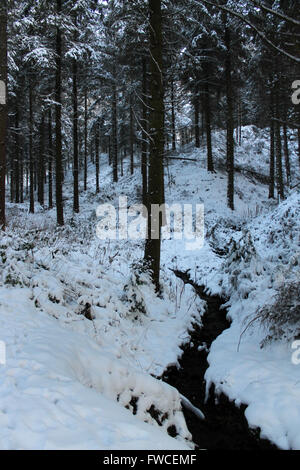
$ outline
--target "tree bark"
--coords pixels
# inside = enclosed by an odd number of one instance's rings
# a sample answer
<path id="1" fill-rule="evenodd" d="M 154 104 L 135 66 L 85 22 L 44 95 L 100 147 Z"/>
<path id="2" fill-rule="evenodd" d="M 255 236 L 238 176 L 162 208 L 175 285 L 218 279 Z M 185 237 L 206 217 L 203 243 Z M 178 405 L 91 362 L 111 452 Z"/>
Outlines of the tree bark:
<path id="1" fill-rule="evenodd" d="M 298 152 L 299 166 L 300 168 L 300 128 L 298 128 Z M 300 125 L 300 121 L 299 119 L 299 123 Z"/>
<path id="2" fill-rule="evenodd" d="M 176 130 L 175 111 L 175 96 L 174 85 L 174 81 L 172 78 L 171 85 L 171 104 L 172 110 L 171 108 L 172 122 L 172 150 L 173 152 L 176 151 Z"/>
<path id="3" fill-rule="evenodd" d="M 40 146 L 39 151 L 38 172 L 38 201 L 41 206 L 44 206 L 44 177 L 45 173 L 44 162 L 44 122 L 45 118 L 43 110 L 42 113 L 40 125 Z"/>
<path id="4" fill-rule="evenodd" d="M 197 96 L 195 96 L 194 103 L 194 108 L 195 126 L 195 146 L 196 148 L 200 148 L 200 137 L 199 118 L 199 97 Z"/>
<path id="5" fill-rule="evenodd" d="M 21 156 L 20 167 L 20 203 L 23 204 L 24 202 L 24 163 L 23 152 Z M 23 138 L 22 139 L 23 141 Z"/>
<path id="6" fill-rule="evenodd" d="M 113 168 L 113 182 L 118 182 L 118 143 L 117 120 L 117 92 L 116 85 L 115 81 L 114 81 L 112 85 L 112 146 Z M 115 80 L 115 66 L 114 68 L 113 79 Z"/>
<path id="7" fill-rule="evenodd" d="M 206 142 L 207 148 L 207 170 L 210 172 L 214 172 L 214 168 L 212 152 L 212 148 L 211 127 L 211 113 L 210 98 L 209 75 L 207 71 L 206 75 L 204 89 L 204 97 L 203 101 L 204 109 L 203 109 L 205 117 Z"/>
<path id="8" fill-rule="evenodd" d="M 133 110 L 132 97 L 130 97 L 130 170 L 131 176 L 134 172 L 134 129 Z"/>
<path id="9" fill-rule="evenodd" d="M 233 106 L 233 98 L 232 81 L 231 74 L 232 70 L 231 57 L 231 36 L 230 31 L 227 26 L 225 29 L 226 60 L 225 70 L 226 78 L 226 85 L 227 107 L 227 170 L 228 174 L 227 195 L 227 199 L 228 207 L 232 210 L 234 210 L 234 129 Z"/>
<path id="10" fill-rule="evenodd" d="M 283 126 L 284 144 L 285 170 L 286 168 L 286 179 L 287 185 L 290 189 L 291 183 L 291 176 L 290 157 L 288 141 L 288 137 L 287 126 L 284 122 Z"/>
<path id="11" fill-rule="evenodd" d="M 88 190 L 87 189 L 87 153 L 88 141 L 87 143 L 88 137 L 88 112 L 87 95 L 87 91 L 85 88 L 84 105 L 84 191 Z"/>
<path id="12" fill-rule="evenodd" d="M 30 79 L 29 84 L 29 169 L 30 201 L 30 205 L 29 212 L 33 214 L 35 209 L 34 204 L 34 172 L 33 149 L 33 97 L 32 82 Z"/>
<path id="13" fill-rule="evenodd" d="M 52 131 L 52 116 L 51 107 L 49 107 L 48 114 L 48 205 L 49 209 L 52 209 L 53 205 L 53 169 L 52 164 L 53 152 Z"/>
<path id="14" fill-rule="evenodd" d="M 0 109 L 0 230 L 5 228 L 6 221 L 5 210 L 5 190 L 6 168 L 6 151 L 7 129 L 7 56 L 7 0 L 2 0 L 0 7 L 0 81 L 2 82 L 1 86 Z"/>
<path id="15" fill-rule="evenodd" d="M 150 109 L 149 124 L 150 141 L 149 156 L 148 204 L 149 214 L 148 220 L 150 237 L 146 240 L 144 257 L 149 267 L 156 290 L 159 291 L 160 269 L 161 237 L 162 214 L 154 210 L 154 205 L 158 206 L 162 204 L 164 200 L 163 187 L 163 166 L 164 144 L 164 99 L 163 68 L 162 51 L 163 47 L 162 32 L 162 23 L 161 0 L 148 0 L 150 21 L 150 96 L 149 105 Z"/>
<path id="16" fill-rule="evenodd" d="M 100 190 L 99 179 L 100 168 L 99 161 L 99 123 L 96 123 L 95 130 L 95 160 L 96 180 L 96 194 L 98 194 Z"/>
<path id="17" fill-rule="evenodd" d="M 280 120 L 279 97 L 279 83 L 276 86 L 276 119 L 275 124 L 276 146 L 276 177 L 278 196 L 279 200 L 283 200 L 285 198 L 284 189 L 283 177 L 282 166 L 282 153 L 281 130 L 281 126 L 279 120 Z"/>
<path id="18" fill-rule="evenodd" d="M 274 121 L 273 119 L 275 114 L 274 111 L 274 96 L 273 91 L 271 91 L 270 98 L 270 167 L 269 174 L 270 178 L 269 183 L 269 197 L 270 199 L 275 197 L 275 132 Z"/>
<path id="19" fill-rule="evenodd" d="M 297 131 L 298 137 L 298 154 L 299 166 L 299 170 L 300 168 L 300 128 L 299 126 L 298 128 L 298 133 Z M 300 127 L 300 111 L 299 110 L 298 119 L 298 123 Z"/>
<path id="20" fill-rule="evenodd" d="M 79 174 L 79 166 L 78 143 L 78 101 L 77 80 L 77 76 L 78 72 L 77 61 L 74 57 L 72 66 L 73 80 L 73 91 L 72 95 L 73 101 L 73 210 L 75 213 L 79 213 L 79 180 L 78 182 Z M 76 31 L 74 35 L 74 39 L 76 42 L 77 36 Z M 75 27 L 76 25 L 76 18 L 75 20 Z"/>
<path id="21" fill-rule="evenodd" d="M 147 163 L 148 157 L 147 152 L 148 146 L 147 142 L 148 142 L 147 130 L 148 126 L 147 97 L 147 67 L 146 60 L 144 57 L 142 66 L 143 70 L 142 85 L 142 134 L 141 157 L 141 162 L 142 184 L 142 201 L 144 206 L 147 207 L 148 178 L 148 172 Z"/>
<path id="22" fill-rule="evenodd" d="M 64 226 L 63 203 L 62 185 L 63 179 L 62 152 L 62 124 L 61 120 L 62 116 L 62 88 L 61 84 L 62 76 L 62 36 L 60 26 L 57 24 L 56 37 L 56 85 L 55 90 L 56 112 L 56 157 L 55 161 L 56 165 L 56 202 L 57 222 L 59 226 Z M 60 15 L 62 7 L 62 0 L 57 0 L 57 14 Z"/>
<path id="23" fill-rule="evenodd" d="M 15 192 L 15 202 L 18 203 L 20 202 L 20 147 L 19 136 L 20 138 L 19 129 L 19 106 L 17 101 L 16 105 L 15 124 L 15 149 L 14 166 L 14 170 Z M 17 99 L 18 101 L 18 96 Z"/>

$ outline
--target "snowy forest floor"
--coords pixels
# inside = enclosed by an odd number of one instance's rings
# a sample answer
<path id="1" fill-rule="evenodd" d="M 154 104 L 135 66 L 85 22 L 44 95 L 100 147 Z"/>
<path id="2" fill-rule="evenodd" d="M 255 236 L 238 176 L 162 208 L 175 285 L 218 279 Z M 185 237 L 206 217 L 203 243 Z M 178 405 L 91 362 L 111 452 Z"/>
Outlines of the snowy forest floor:
<path id="1" fill-rule="evenodd" d="M 65 181 L 65 228 L 56 228 L 55 211 L 39 209 L 35 215 L 28 214 L 28 205 L 8 204 L 8 228 L 0 243 L 0 340 L 6 343 L 6 365 L 0 365 L 0 449 L 181 449 L 194 447 L 181 410 L 180 396 L 177 390 L 157 379 L 170 365 L 177 365 L 182 352 L 181 345 L 189 341 L 189 331 L 196 322 L 201 328 L 201 317 L 205 310 L 205 302 L 199 298 L 191 285 L 186 285 L 174 275 L 173 270 L 187 271 L 194 283 L 206 286 L 208 293 L 226 296 L 230 326 L 211 345 L 208 357 L 209 368 L 206 373 L 207 392 L 214 383 L 216 395 L 224 394 L 237 405 L 246 404 L 245 415 L 249 425 L 261 429 L 261 435 L 283 449 L 300 449 L 300 368 L 293 363 L 290 337 L 260 346 L 269 332 L 257 322 L 245 330 L 260 306 L 271 303 L 281 285 L 299 278 L 299 256 L 300 194 L 295 188 L 280 205 L 268 200 L 268 186 L 255 180 L 250 170 L 268 175 L 268 133 L 250 126 L 243 129 L 243 143 L 237 148 L 236 207 L 234 213 L 226 207 L 226 174 L 218 168 L 224 168 L 224 132 L 214 133 L 215 158 L 218 171 L 210 175 L 205 169 L 205 149 L 186 148 L 179 154 L 198 162 L 170 160 L 166 172 L 166 203 L 205 204 L 205 240 L 203 248 L 197 251 L 187 251 L 184 240 L 164 240 L 162 244 L 162 294 L 157 297 L 147 275 L 141 270 L 140 261 L 143 256 L 143 242 L 130 240 L 102 241 L 96 237 L 97 205 L 107 203 L 117 206 L 119 195 L 127 196 L 129 205 L 141 202 L 141 179 L 139 169 L 131 177 L 126 164 L 123 178 L 114 186 L 106 155 L 101 155 L 100 193 L 95 197 L 95 179 L 90 175 L 87 192 L 81 191 L 79 215 L 73 215 L 71 174 Z M 291 136 L 292 175 L 299 175 L 295 139 Z M 175 440 L 166 434 L 169 427 L 175 427 L 178 435 Z"/>

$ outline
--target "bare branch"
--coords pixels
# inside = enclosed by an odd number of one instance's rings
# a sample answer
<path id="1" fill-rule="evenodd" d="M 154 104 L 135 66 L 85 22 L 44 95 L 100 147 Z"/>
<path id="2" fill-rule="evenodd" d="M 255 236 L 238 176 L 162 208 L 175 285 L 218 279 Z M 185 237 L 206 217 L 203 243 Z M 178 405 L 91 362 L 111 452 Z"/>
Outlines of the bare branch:
<path id="1" fill-rule="evenodd" d="M 230 9 L 222 5 L 216 4 L 208 0 L 190 0 L 196 4 L 204 3 L 227 12 L 231 15 L 236 17 L 253 29 L 262 40 L 272 48 L 281 54 L 287 57 L 295 62 L 300 63 L 300 57 L 297 57 L 291 54 L 277 46 L 271 41 L 267 38 L 265 34 L 261 31 L 246 18 L 241 14 Z"/>
<path id="2" fill-rule="evenodd" d="M 255 5 L 259 7 L 265 11 L 274 15 L 284 20 L 297 26 L 300 26 L 300 21 L 294 19 L 290 17 L 279 12 L 269 8 L 265 5 L 260 2 L 261 1 L 255 0 L 251 0 Z"/>

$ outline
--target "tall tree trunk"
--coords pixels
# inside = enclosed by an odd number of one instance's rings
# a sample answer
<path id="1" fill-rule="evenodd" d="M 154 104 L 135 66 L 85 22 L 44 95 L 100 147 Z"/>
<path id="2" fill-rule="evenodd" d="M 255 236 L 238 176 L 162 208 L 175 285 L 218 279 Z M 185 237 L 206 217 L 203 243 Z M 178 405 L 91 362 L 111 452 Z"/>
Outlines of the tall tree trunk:
<path id="1" fill-rule="evenodd" d="M 225 32 L 226 58 L 226 66 L 225 64 L 226 72 L 226 85 L 227 107 L 227 170 L 228 174 L 227 195 L 227 199 L 228 207 L 232 210 L 234 210 L 234 129 L 233 106 L 233 98 L 232 81 L 231 74 L 232 70 L 231 59 L 231 36 L 230 31 L 228 27 L 226 27 Z"/>
<path id="2" fill-rule="evenodd" d="M 20 148 L 20 144 L 19 140 L 20 135 L 19 130 L 19 108 L 18 101 L 16 103 L 15 125 L 15 151 L 14 162 L 14 166 L 15 194 L 15 202 L 18 203 L 20 202 Z M 17 99 L 18 100 L 18 96 Z"/>
<path id="3" fill-rule="evenodd" d="M 64 225 L 63 204 L 63 198 L 62 187 L 63 177 L 62 154 L 62 120 L 61 122 L 62 114 L 62 89 L 61 85 L 62 75 L 62 36 L 60 27 L 58 24 L 56 34 L 56 85 L 55 90 L 56 112 L 56 157 L 55 161 L 56 165 L 56 202 L 57 222 L 60 226 Z M 62 0 L 57 0 L 57 14 L 60 15 L 62 7 Z"/>
<path id="4" fill-rule="evenodd" d="M 73 82 L 73 91 L 72 95 L 73 103 L 73 210 L 75 213 L 79 213 L 79 180 L 78 182 L 79 174 L 79 167 L 78 144 L 78 102 L 77 79 L 77 61 L 74 57 L 72 66 Z M 76 42 L 77 36 L 76 31 L 74 39 Z M 76 25 L 76 17 L 75 19 L 75 27 Z"/>
<path id="5" fill-rule="evenodd" d="M 144 257 L 149 266 L 153 281 L 158 292 L 159 291 L 160 269 L 161 237 L 162 215 L 154 210 L 154 205 L 160 205 L 164 202 L 163 185 L 163 166 L 164 144 L 164 99 L 163 68 L 162 51 L 163 47 L 162 32 L 162 23 L 161 0 L 148 0 L 150 19 L 150 97 L 149 105 L 150 109 L 149 130 L 150 134 L 149 165 L 148 197 L 149 205 L 149 212 L 148 223 L 150 228 L 149 233 L 150 237 L 146 240 Z"/>
<path id="6" fill-rule="evenodd" d="M 2 0 L 0 7 L 0 81 L 0 230 L 5 228 L 6 221 L 5 212 L 5 189 L 6 167 L 6 150 L 7 128 L 7 54 L 7 0 Z"/>
<path id="7" fill-rule="evenodd" d="M 20 167 L 20 203 L 24 204 L 24 165 L 23 152 L 21 156 Z"/>
<path id="8" fill-rule="evenodd" d="M 298 128 L 297 134 L 298 136 L 298 154 L 299 168 L 300 170 L 300 128 L 299 126 Z M 298 116 L 298 125 L 300 126 L 300 111 L 299 109 Z"/>
<path id="9" fill-rule="evenodd" d="M 126 148 L 124 147 L 120 153 L 120 159 L 121 169 L 120 167 L 121 173 L 122 178 L 124 175 L 124 161 L 126 157 Z"/>
<path id="10" fill-rule="evenodd" d="M 175 96 L 174 85 L 174 81 L 172 78 L 171 85 L 171 113 L 172 123 L 171 121 L 172 129 L 172 150 L 173 152 L 176 151 L 176 130 L 175 111 Z"/>
<path id="11" fill-rule="evenodd" d="M 36 193 L 37 189 L 37 180 L 38 182 L 37 176 L 38 172 L 37 174 L 37 162 L 35 158 L 34 161 L 34 190 Z"/>
<path id="12" fill-rule="evenodd" d="M 142 104 L 142 134 L 141 157 L 141 162 L 142 184 L 142 201 L 144 206 L 147 207 L 148 180 L 147 156 L 148 142 L 147 130 L 148 128 L 148 121 L 147 102 L 148 104 L 147 95 L 147 65 L 146 60 L 144 57 L 142 66 L 143 70 L 142 83 L 142 97 L 143 95 Z"/>
<path id="13" fill-rule="evenodd" d="M 24 135 L 19 132 L 19 144 L 20 146 L 19 155 L 19 201 L 22 205 L 24 202 L 24 146 L 25 148 L 24 141 Z M 24 82 L 23 84 L 23 90 L 24 88 Z"/>
<path id="14" fill-rule="evenodd" d="M 118 143 L 117 120 L 117 92 L 116 85 L 115 81 L 114 81 L 112 85 L 112 146 L 113 168 L 113 182 L 118 182 Z M 115 66 L 113 75 L 115 80 Z"/>
<path id="15" fill-rule="evenodd" d="M 300 128 L 299 126 L 298 129 L 298 133 L 297 131 L 298 137 L 298 153 L 299 167 L 300 169 Z M 300 112 L 299 110 L 298 119 L 298 125 L 300 126 Z"/>
<path id="16" fill-rule="evenodd" d="M 238 145 L 241 146 L 242 142 L 242 105 L 241 98 L 239 98 L 238 109 Z"/>
<path id="17" fill-rule="evenodd" d="M 276 86 L 276 119 L 275 124 L 276 146 L 276 176 L 278 196 L 279 200 L 283 200 L 285 198 L 284 189 L 283 177 L 282 166 L 282 153 L 281 130 L 280 119 L 279 96 L 279 83 Z"/>
<path id="18" fill-rule="evenodd" d="M 14 176 L 14 156 L 15 155 L 11 154 L 10 161 L 10 202 L 13 203 L 14 201 L 14 193 L 15 195 L 14 187 L 15 183 Z"/>
<path id="19" fill-rule="evenodd" d="M 112 145 L 111 143 L 112 139 L 110 134 L 108 137 L 108 162 L 111 167 L 112 164 Z"/>
<path id="20" fill-rule="evenodd" d="M 282 172 L 282 153 L 281 132 L 281 127 L 279 122 L 276 122 L 275 126 L 276 132 L 276 172 L 277 188 L 279 200 L 283 200 L 285 196 L 284 195 L 283 173 Z"/>
<path id="21" fill-rule="evenodd" d="M 134 128 L 133 111 L 132 96 L 130 96 L 130 170 L 131 176 L 134 172 Z"/>
<path id="22" fill-rule="evenodd" d="M 33 99 L 32 82 L 30 79 L 29 84 L 29 174 L 30 196 L 30 205 L 29 212 L 33 214 L 35 209 L 34 204 L 34 172 L 33 149 Z"/>
<path id="23" fill-rule="evenodd" d="M 48 114 L 48 203 L 49 209 L 52 209 L 53 205 L 53 168 L 52 164 L 53 152 L 52 131 L 52 116 L 51 107 L 49 107 Z"/>
<path id="24" fill-rule="evenodd" d="M 291 176 L 290 157 L 288 141 L 288 137 L 287 126 L 285 122 L 283 126 L 284 144 L 284 155 L 285 159 L 286 179 L 287 185 L 290 189 L 291 183 Z M 286 117 L 287 119 L 287 114 Z"/>
<path id="25" fill-rule="evenodd" d="M 195 146 L 196 148 L 200 148 L 200 137 L 199 118 L 199 98 L 197 94 L 194 99 L 194 109 L 195 127 Z"/>
<path id="26" fill-rule="evenodd" d="M 274 119 L 275 115 L 274 108 L 274 94 L 272 89 L 270 96 L 270 160 L 269 183 L 269 197 L 270 199 L 275 197 L 275 132 Z"/>
<path id="27" fill-rule="evenodd" d="M 214 167 L 212 153 L 212 149 L 211 126 L 211 113 L 210 98 L 209 75 L 208 70 L 206 73 L 204 90 L 204 94 L 203 103 L 204 109 L 203 109 L 205 117 L 206 138 L 207 152 L 207 170 L 210 172 L 214 172 Z"/>
<path id="28" fill-rule="evenodd" d="M 27 164 L 26 167 L 26 189 L 25 193 L 27 197 L 29 193 L 29 164 Z"/>
<path id="29" fill-rule="evenodd" d="M 97 123 L 95 127 L 95 160 L 96 180 L 96 194 L 98 194 L 100 190 L 99 181 L 100 166 L 99 165 L 99 123 Z"/>
<path id="30" fill-rule="evenodd" d="M 42 113 L 40 125 L 40 146 L 39 151 L 38 172 L 38 201 L 42 207 L 43 205 L 44 207 L 44 177 L 45 173 L 44 162 L 44 122 L 45 118 L 43 110 Z"/>
<path id="31" fill-rule="evenodd" d="M 88 135 L 88 112 L 87 93 L 87 89 L 85 89 L 84 104 L 84 191 L 88 190 L 87 189 L 87 161 Z"/>

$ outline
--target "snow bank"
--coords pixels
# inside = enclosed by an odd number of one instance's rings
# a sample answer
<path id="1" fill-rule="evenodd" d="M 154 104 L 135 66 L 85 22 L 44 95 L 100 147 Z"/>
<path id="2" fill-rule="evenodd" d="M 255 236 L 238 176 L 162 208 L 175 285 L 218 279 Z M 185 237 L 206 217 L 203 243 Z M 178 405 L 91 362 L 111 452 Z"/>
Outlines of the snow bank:
<path id="1" fill-rule="evenodd" d="M 16 206 L 12 225 L 0 241 L 0 340 L 7 343 L 8 366 L 0 368 L 2 388 L 0 398 L 10 395 L 3 428 L 3 440 L 0 434 L 0 444 L 5 448 L 182 448 L 194 447 L 181 410 L 181 400 L 178 391 L 153 377 L 161 375 L 166 367 L 176 364 L 182 352 L 180 345 L 189 339 L 188 331 L 194 321 L 199 322 L 204 306 L 191 287 L 186 286 L 171 273 L 162 275 L 162 296 L 156 296 L 149 278 L 134 262 L 131 246 L 123 243 L 122 250 L 116 246 L 110 247 L 95 238 L 96 221 L 92 204 L 87 204 L 77 221 L 69 222 L 64 229 L 55 229 L 50 211 L 47 223 L 40 224 L 46 217 L 40 213 L 28 217 Z M 172 427 L 178 434 L 176 440 L 168 439 L 167 430 Z M 124 416 L 124 423 L 119 426 L 116 415 Z M 59 397 L 58 405 L 52 401 L 52 396 Z M 19 421 L 27 432 L 20 432 Z M 42 416 L 42 424 L 38 424 L 38 415 Z M 19 403 L 13 412 L 13 402 Z M 110 409 L 113 418 L 109 423 Z M 152 424 L 150 430 L 144 423 Z M 24 389 L 23 382 L 30 385 Z M 140 248 L 137 244 L 137 257 Z M 96 426 L 101 429 L 95 433 Z"/>
<path id="2" fill-rule="evenodd" d="M 45 211 L 38 208 L 36 215 L 28 214 L 25 205 L 8 204 L 8 229 L 0 244 L 0 340 L 7 342 L 7 366 L 0 366 L 0 447 L 7 449 L 85 448 L 90 449 L 134 449 L 185 448 L 190 437 L 182 416 L 177 392 L 150 376 L 160 376 L 166 367 L 177 363 L 182 351 L 179 346 L 189 340 L 189 329 L 194 321 L 200 323 L 204 305 L 192 289 L 174 276 L 171 269 L 188 270 L 193 280 L 206 286 L 209 291 L 230 296 L 229 310 L 232 326 L 213 343 L 209 356 L 207 387 L 213 382 L 234 401 L 247 404 L 246 416 L 251 426 L 261 426 L 263 435 L 281 447 L 299 449 L 299 368 L 291 362 L 291 345 L 281 342 L 259 349 L 266 332 L 256 324 L 240 338 L 245 326 L 260 304 L 269 303 L 282 279 L 292 279 L 298 272 L 293 260 L 299 248 L 299 195 L 295 194 L 270 213 L 273 205 L 268 199 L 268 188 L 240 172 L 236 174 L 235 213 L 227 208 L 225 171 L 209 175 L 206 170 L 206 152 L 204 144 L 200 149 L 192 149 L 188 155 L 197 162 L 170 161 L 166 175 L 166 200 L 170 203 L 204 203 L 206 240 L 203 248 L 197 252 L 185 250 L 184 240 L 165 240 L 162 245 L 162 296 L 156 297 L 149 281 L 135 264 L 143 255 L 143 243 L 136 241 L 101 242 L 95 238 L 97 220 L 96 211 L 98 204 L 106 202 L 118 204 L 118 195 L 127 194 L 130 205 L 140 200 L 141 174 L 128 175 L 124 161 L 125 175 L 117 185 L 111 185 L 111 171 L 105 155 L 101 156 L 101 193 L 95 197 L 93 176 L 88 179 L 88 190 L 80 194 L 81 213 L 77 216 L 72 213 L 72 181 L 67 173 L 64 187 L 66 227 L 56 229 L 55 210 Z M 243 129 L 243 144 L 235 149 L 237 162 L 241 169 L 258 171 L 268 175 L 268 132 L 250 126 Z M 227 250 L 233 238 L 243 250 L 241 237 L 249 233 L 255 252 L 244 259 L 242 269 L 237 261 L 235 267 L 243 276 L 234 272 L 234 258 L 225 265 L 217 250 Z M 214 158 L 219 168 L 224 168 L 224 133 L 217 131 L 214 135 Z M 167 436 L 166 428 L 174 424 L 179 431 L 179 441 Z M 290 135 L 292 169 L 296 164 L 296 140 Z M 162 427 L 152 420 L 158 406 Z M 153 406 L 154 412 L 148 413 L 149 406 Z"/>
<path id="3" fill-rule="evenodd" d="M 246 232 L 241 236 L 246 238 L 246 242 L 241 242 L 238 247 L 224 264 L 223 293 L 230 296 L 228 315 L 232 321 L 231 327 L 222 333 L 212 345 L 208 358 L 209 368 L 206 373 L 207 393 L 212 383 L 216 384 L 216 392 L 225 394 L 238 404 L 243 403 L 248 405 L 245 413 L 250 426 L 261 428 L 261 436 L 267 438 L 283 449 L 300 449 L 300 368 L 292 360 L 292 339 L 288 342 L 284 337 L 281 341 L 264 343 L 268 330 L 257 321 L 247 328 L 260 306 L 271 303 L 281 283 L 299 281 L 300 194 L 294 193 L 266 216 L 261 216 L 246 227 Z M 249 239 L 251 235 L 252 249 Z"/>
<path id="4" fill-rule="evenodd" d="M 143 422 L 145 417 L 144 411 L 152 401 L 151 397 L 160 397 L 159 404 L 164 406 L 166 412 L 174 413 L 170 422 L 180 427 L 181 435 L 189 435 L 181 414 L 179 396 L 176 390 L 149 377 L 130 370 L 127 365 L 113 360 L 104 354 L 100 346 L 86 336 L 62 327 L 56 320 L 39 311 L 32 311 L 32 303 L 27 289 L 15 288 L 13 296 L 10 289 L 0 291 L 0 337 L 6 344 L 7 364 L 0 367 L 0 449 L 185 449 L 189 447 L 185 443 L 171 438 L 157 426 L 151 426 Z M 125 391 L 130 387 L 143 398 L 139 409 L 140 421 L 120 405 L 126 402 Z M 120 392 L 119 405 L 113 398 Z M 108 381 L 108 374 L 113 375 Z"/>

